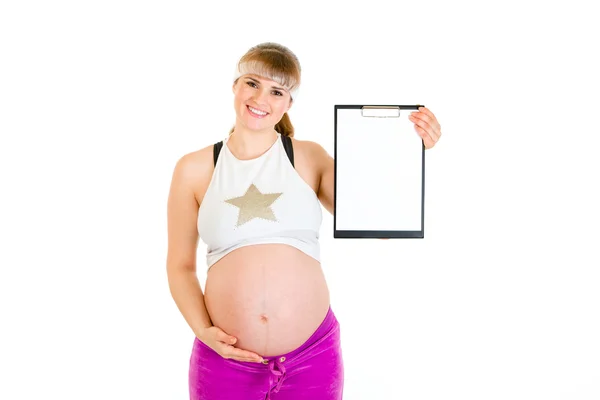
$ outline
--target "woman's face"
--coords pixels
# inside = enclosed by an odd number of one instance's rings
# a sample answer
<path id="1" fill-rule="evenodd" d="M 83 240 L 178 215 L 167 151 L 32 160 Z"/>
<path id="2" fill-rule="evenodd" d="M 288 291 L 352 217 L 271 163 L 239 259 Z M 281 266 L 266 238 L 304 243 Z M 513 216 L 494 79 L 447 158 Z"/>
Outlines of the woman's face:
<path id="1" fill-rule="evenodd" d="M 281 119 L 284 113 L 288 111 L 291 106 L 289 92 L 276 82 L 253 74 L 241 75 L 233 87 L 233 91 L 235 95 L 234 104 L 238 120 L 244 124 L 248 129 L 255 130 L 263 130 L 267 129 L 271 130 Z"/>

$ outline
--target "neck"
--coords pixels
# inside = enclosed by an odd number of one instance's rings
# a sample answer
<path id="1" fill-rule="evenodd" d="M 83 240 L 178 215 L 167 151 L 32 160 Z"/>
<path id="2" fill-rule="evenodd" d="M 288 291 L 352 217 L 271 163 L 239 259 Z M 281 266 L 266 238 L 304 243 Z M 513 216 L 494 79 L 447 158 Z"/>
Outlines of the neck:
<path id="1" fill-rule="evenodd" d="M 228 142 L 229 149 L 233 152 L 236 157 L 240 159 L 250 159 L 258 157 L 268 150 L 274 143 L 277 137 L 277 133 L 273 127 L 260 131 L 250 130 L 236 123 L 234 130 L 229 137 Z"/>

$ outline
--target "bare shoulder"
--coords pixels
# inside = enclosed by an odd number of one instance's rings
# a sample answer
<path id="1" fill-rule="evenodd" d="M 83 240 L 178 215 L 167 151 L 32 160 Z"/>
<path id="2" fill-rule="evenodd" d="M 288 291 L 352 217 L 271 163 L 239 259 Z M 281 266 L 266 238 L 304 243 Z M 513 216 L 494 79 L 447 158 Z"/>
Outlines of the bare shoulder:
<path id="1" fill-rule="evenodd" d="M 183 185 L 193 192 L 199 205 L 211 179 L 214 168 L 213 149 L 212 144 L 198 150 L 185 154 L 178 159 L 174 168 L 172 180 L 172 184 Z"/>
<path id="2" fill-rule="evenodd" d="M 177 162 L 176 167 L 180 169 L 189 173 L 200 170 L 196 167 L 205 167 L 213 165 L 213 146 L 212 144 L 198 150 L 184 154 Z M 200 168 L 201 170 L 206 168 Z"/>
<path id="3" fill-rule="evenodd" d="M 331 213 L 333 213 L 333 193 L 334 171 L 334 160 L 328 153 L 323 146 L 315 142 L 306 140 L 293 140 L 295 160 L 298 153 L 298 169 L 304 168 L 309 171 L 308 175 L 311 180 L 312 186 L 319 199 L 325 208 Z M 303 171 L 298 171 L 301 175 Z"/>
<path id="4" fill-rule="evenodd" d="M 292 138 L 292 141 L 294 149 L 294 156 L 298 155 L 298 156 L 304 164 L 310 164 L 322 168 L 327 162 L 330 156 L 324 148 L 323 146 L 316 142 L 307 140 L 299 140 Z"/>

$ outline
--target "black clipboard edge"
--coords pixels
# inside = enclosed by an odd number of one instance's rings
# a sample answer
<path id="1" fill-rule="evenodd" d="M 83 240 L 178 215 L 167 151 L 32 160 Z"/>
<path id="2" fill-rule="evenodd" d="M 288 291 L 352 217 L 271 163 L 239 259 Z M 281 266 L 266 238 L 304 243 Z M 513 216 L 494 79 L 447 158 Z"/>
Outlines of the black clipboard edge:
<path id="1" fill-rule="evenodd" d="M 417 111 L 419 107 L 426 107 L 422 104 L 414 105 L 391 105 L 377 104 L 349 105 L 341 105 L 337 104 L 339 105 L 334 105 L 334 111 L 338 109 L 360 109 L 364 107 L 395 107 L 401 109 L 417 109 Z"/>
<path id="2" fill-rule="evenodd" d="M 336 216 L 337 200 L 337 109 L 361 109 L 366 106 L 373 107 L 396 107 L 400 109 L 413 109 L 418 110 L 419 107 L 426 107 L 422 104 L 412 105 L 384 105 L 368 104 L 359 105 L 355 104 L 351 105 L 339 105 L 334 105 L 334 195 L 333 218 L 333 238 L 348 238 L 352 239 L 369 238 L 383 239 L 402 238 L 424 238 L 424 213 L 425 191 L 425 146 L 422 141 L 422 183 L 421 222 L 421 231 L 378 231 L 350 230 L 337 230 L 336 224 L 337 220 Z"/>
<path id="3" fill-rule="evenodd" d="M 338 230 L 334 232 L 334 238 L 399 238 L 424 238 L 424 231 L 352 231 L 344 230 L 342 231 Z"/>

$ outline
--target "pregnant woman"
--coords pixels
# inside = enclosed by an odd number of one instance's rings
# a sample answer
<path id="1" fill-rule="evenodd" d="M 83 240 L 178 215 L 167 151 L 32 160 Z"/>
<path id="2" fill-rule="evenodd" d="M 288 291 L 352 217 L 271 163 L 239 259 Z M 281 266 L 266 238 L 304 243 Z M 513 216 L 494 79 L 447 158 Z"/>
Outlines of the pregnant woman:
<path id="1" fill-rule="evenodd" d="M 319 234 L 322 218 L 322 207 L 333 213 L 334 161 L 318 143 L 293 139 L 293 129 L 287 113 L 297 96 L 301 71 L 299 61 L 289 49 L 276 43 L 264 43 L 250 49 L 239 61 L 234 78 L 233 89 L 236 120 L 228 138 L 181 157 L 174 168 L 168 202 L 168 245 L 167 268 L 170 291 L 178 308 L 195 335 L 189 365 L 189 393 L 192 400 L 234 399 L 255 400 L 323 400 L 342 399 L 344 377 L 339 324 L 330 306 L 329 291 L 320 265 Z M 432 113 L 423 107 L 411 117 L 427 148 L 431 148 L 440 137 L 440 127 Z M 196 273 L 196 252 L 199 237 L 207 244 L 207 279 L 203 295 Z"/>

